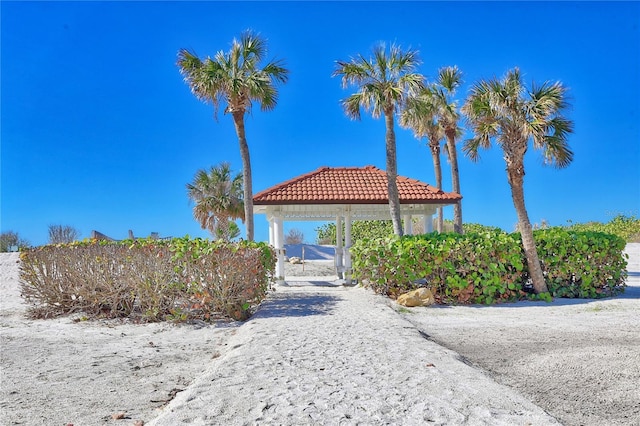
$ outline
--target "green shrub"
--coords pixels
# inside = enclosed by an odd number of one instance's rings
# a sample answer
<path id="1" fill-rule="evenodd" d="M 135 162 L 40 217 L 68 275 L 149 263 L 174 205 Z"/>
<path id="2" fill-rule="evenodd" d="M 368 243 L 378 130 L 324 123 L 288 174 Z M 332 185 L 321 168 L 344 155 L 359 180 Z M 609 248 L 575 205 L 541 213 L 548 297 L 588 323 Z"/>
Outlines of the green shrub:
<path id="1" fill-rule="evenodd" d="M 640 242 L 640 219 L 639 219 L 633 215 L 628 216 L 620 214 L 616 216 L 608 223 L 592 222 L 570 225 L 567 229 L 575 231 L 585 231 L 606 233 L 615 235 L 623 239 L 627 242 Z"/>
<path id="2" fill-rule="evenodd" d="M 476 223 L 463 223 L 463 228 L 464 234 L 471 233 L 493 232 L 500 233 L 505 233 L 501 228 L 492 226 L 484 225 Z"/>
<path id="3" fill-rule="evenodd" d="M 356 221 L 352 222 L 352 241 L 358 241 L 368 239 L 386 238 L 394 235 L 392 223 L 390 220 L 375 220 L 371 221 Z M 315 229 L 317 234 L 316 241 L 319 244 L 327 244 L 336 245 L 336 223 L 327 223 Z M 495 232 L 504 232 L 501 228 L 474 223 L 465 223 L 463 226 L 464 233 Z M 453 221 L 449 220 L 444 220 L 444 232 L 453 232 Z M 414 219 L 414 229 L 423 230 L 422 224 L 418 219 Z M 343 225 L 343 237 L 344 235 L 344 223 Z"/>
<path id="4" fill-rule="evenodd" d="M 619 236 L 598 232 L 583 231 L 585 232 L 570 231 L 562 228 L 552 228 L 545 230 L 534 231 L 536 246 L 550 293 L 555 297 L 584 298 L 596 298 L 609 296 L 617 294 L 624 290 L 626 276 L 626 256 L 623 252 L 626 244 L 625 240 Z"/>
<path id="5" fill-rule="evenodd" d="M 510 234 L 495 230 L 486 230 L 481 232 L 464 234 L 440 234 L 434 233 L 418 236 L 394 237 L 357 241 L 352 248 L 354 276 L 378 293 L 385 294 L 393 297 L 419 286 L 424 280 L 435 293 L 438 301 L 444 303 L 473 303 L 490 304 L 496 302 L 512 301 L 530 297 L 524 289 L 528 276 L 526 261 L 519 234 Z M 560 297 L 600 297 L 620 293 L 624 287 L 626 261 L 623 254 L 624 242 L 617 237 L 605 234 L 572 232 L 552 229 L 535 232 L 542 264 L 552 295 Z"/>
<path id="6" fill-rule="evenodd" d="M 205 319 L 221 316 L 242 320 L 249 316 L 251 305 L 264 300 L 274 268 L 275 258 L 271 248 L 263 243 L 229 243 L 185 238 L 168 241 L 144 240 L 118 242 L 90 241 L 39 247 L 21 253 L 21 270 L 22 294 L 31 305 L 30 314 L 36 317 L 46 317 L 81 312 L 90 317 L 127 317 L 142 321 Z"/>
<path id="7" fill-rule="evenodd" d="M 351 231 L 352 241 L 356 241 L 375 238 L 382 238 L 394 235 L 392 223 L 390 220 L 373 220 L 369 221 L 353 221 Z M 316 240 L 318 244 L 327 244 L 336 245 L 337 240 L 336 233 L 336 223 L 327 223 L 315 229 L 317 236 Z M 343 239 L 344 237 L 344 222 L 343 224 Z"/>
<path id="8" fill-rule="evenodd" d="M 363 241 L 357 242 L 352 249 L 354 276 L 368 283 L 376 292 L 394 297 L 401 293 L 417 287 L 419 280 L 425 280 L 436 295 L 438 301 L 446 303 L 492 303 L 497 300 L 516 300 L 520 295 L 523 266 L 519 247 L 512 236 L 504 233 L 491 232 L 460 235 L 455 233 L 443 234 L 432 233 L 426 235 Z"/>

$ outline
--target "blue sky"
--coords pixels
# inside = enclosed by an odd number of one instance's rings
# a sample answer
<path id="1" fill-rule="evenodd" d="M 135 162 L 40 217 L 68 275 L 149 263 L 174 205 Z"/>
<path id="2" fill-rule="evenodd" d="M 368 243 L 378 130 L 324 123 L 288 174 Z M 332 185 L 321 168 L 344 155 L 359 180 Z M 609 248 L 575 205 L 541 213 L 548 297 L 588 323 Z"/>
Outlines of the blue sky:
<path id="1" fill-rule="evenodd" d="M 336 61 L 369 51 L 379 40 L 420 50 L 421 72 L 430 80 L 441 66 L 456 65 L 463 71 L 465 83 L 457 96 L 462 102 L 472 84 L 482 78 L 500 77 L 511 67 L 519 66 L 526 82 L 561 81 L 569 87 L 572 107 L 567 115 L 576 125 L 569 142 L 576 156 L 570 168 L 559 170 L 542 166 L 541 155 L 530 149 L 526 163 L 525 194 L 531 222 L 547 221 L 552 225 L 589 221 L 608 221 L 618 213 L 640 216 L 640 2 L 630 2 L 164 2 L 0 2 L 1 29 L 1 231 L 14 230 L 33 244 L 46 244 L 49 224 L 73 225 L 86 238 L 93 228 L 115 238 L 125 238 L 130 228 L 140 237 L 157 231 L 163 236 L 207 236 L 193 218 L 185 187 L 197 170 L 228 160 L 237 172 L 242 166 L 231 117 L 221 114 L 214 120 L 212 107 L 195 100 L 175 66 L 178 49 L 187 47 L 203 57 L 228 49 L 231 40 L 247 27 L 268 39 L 269 57 L 283 58 L 290 73 L 290 81 L 281 87 L 278 107 L 265 114 L 256 107 L 245 123 L 252 157 L 254 193 L 322 166 L 385 166 L 383 120 L 349 121 L 338 102 L 349 94 L 332 75 Z M 459 156 L 464 221 L 499 226 L 512 231 L 516 220 L 499 148 L 484 152 L 478 164 Z M 399 174 L 434 184 L 431 157 L 423 141 L 416 140 L 409 131 L 396 128 Z M 316 223 L 288 222 L 284 227 L 302 229 L 308 242 L 314 242 Z M 265 216 L 256 216 L 256 240 L 266 240 L 269 232 Z M 444 166 L 444 190 L 451 190 L 449 167 Z M 452 218 L 452 207 L 445 209 L 446 217 Z"/>

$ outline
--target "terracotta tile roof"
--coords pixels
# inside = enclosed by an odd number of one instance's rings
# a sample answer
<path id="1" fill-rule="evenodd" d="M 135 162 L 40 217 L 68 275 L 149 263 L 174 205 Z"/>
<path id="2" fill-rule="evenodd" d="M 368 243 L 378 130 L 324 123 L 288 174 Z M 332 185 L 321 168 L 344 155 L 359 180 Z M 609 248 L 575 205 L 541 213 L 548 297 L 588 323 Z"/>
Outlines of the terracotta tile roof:
<path id="1" fill-rule="evenodd" d="M 254 199 L 254 205 L 326 204 L 388 204 L 387 189 L 387 177 L 386 172 L 373 166 L 367 166 L 362 168 L 352 167 L 333 168 L 327 167 L 322 167 L 314 171 L 297 177 L 255 194 Z M 397 181 L 401 204 L 453 204 L 462 198 L 459 194 L 438 190 L 433 186 L 414 179 L 398 176 Z"/>

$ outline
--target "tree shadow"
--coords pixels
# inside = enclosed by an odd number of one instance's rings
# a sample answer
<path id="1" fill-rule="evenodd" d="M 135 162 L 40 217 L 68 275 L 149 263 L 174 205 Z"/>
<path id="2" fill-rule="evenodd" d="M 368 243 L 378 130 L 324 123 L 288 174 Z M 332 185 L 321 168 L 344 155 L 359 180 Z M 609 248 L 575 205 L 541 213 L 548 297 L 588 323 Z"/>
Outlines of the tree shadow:
<path id="1" fill-rule="evenodd" d="M 289 287 L 334 287 L 336 288 L 343 286 L 339 283 L 334 282 L 332 278 L 323 279 L 319 280 L 304 280 L 304 278 L 297 277 L 301 279 L 287 279 L 286 282 Z"/>
<path id="2" fill-rule="evenodd" d="M 298 292 L 289 291 L 272 293 L 267 300 L 263 302 L 258 310 L 252 318 L 300 317 L 316 315 L 329 315 L 341 298 L 336 296 L 325 294 L 311 294 L 307 292 Z"/>

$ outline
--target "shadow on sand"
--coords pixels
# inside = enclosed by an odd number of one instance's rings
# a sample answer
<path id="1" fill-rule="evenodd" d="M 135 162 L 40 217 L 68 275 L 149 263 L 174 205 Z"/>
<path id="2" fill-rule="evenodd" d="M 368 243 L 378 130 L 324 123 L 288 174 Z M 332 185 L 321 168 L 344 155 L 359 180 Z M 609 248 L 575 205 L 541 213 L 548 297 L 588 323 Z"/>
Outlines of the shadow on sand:
<path id="1" fill-rule="evenodd" d="M 537 301 L 521 300 L 523 301 L 502 303 L 487 305 L 474 304 L 470 305 L 432 305 L 429 309 L 446 309 L 455 306 L 465 306 L 470 308 L 487 309 L 521 308 L 534 307 L 552 307 L 578 305 L 602 302 L 610 300 L 627 299 L 640 299 L 640 286 L 627 286 L 622 294 L 594 299 L 576 298 L 554 298 L 552 302 Z"/>
<path id="2" fill-rule="evenodd" d="M 252 318 L 296 317 L 301 317 L 315 315 L 327 315 L 331 313 L 334 307 L 341 299 L 340 297 L 327 294 L 312 294 L 304 292 L 289 292 L 277 293 L 271 295 L 268 300 L 263 303 Z"/>
<path id="3" fill-rule="evenodd" d="M 334 287 L 336 288 L 341 287 L 341 283 L 336 283 L 334 277 L 327 277 L 326 279 L 314 280 L 305 280 L 304 277 L 295 277 L 292 279 L 286 279 L 287 286 L 292 287 Z"/>

